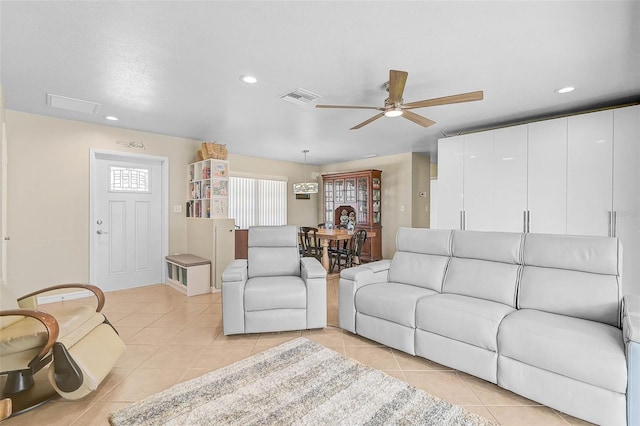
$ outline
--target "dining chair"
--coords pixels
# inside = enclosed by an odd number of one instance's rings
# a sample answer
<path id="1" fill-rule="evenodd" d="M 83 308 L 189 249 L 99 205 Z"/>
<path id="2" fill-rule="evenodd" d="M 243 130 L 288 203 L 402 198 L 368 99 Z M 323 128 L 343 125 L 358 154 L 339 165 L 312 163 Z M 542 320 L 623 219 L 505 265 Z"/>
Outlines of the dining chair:
<path id="1" fill-rule="evenodd" d="M 333 272 L 336 266 L 340 269 L 356 266 L 361 264 L 361 257 L 362 249 L 366 240 L 367 236 L 366 230 L 358 230 L 353 233 L 351 239 L 345 241 L 345 245 L 341 248 L 339 248 L 332 254 L 330 272 Z"/>
<path id="2" fill-rule="evenodd" d="M 320 244 L 319 239 L 316 234 L 318 229 L 314 227 L 300 227 L 300 245 L 302 250 L 300 255 L 303 257 L 313 257 L 319 260 L 322 258 L 322 248 Z"/>

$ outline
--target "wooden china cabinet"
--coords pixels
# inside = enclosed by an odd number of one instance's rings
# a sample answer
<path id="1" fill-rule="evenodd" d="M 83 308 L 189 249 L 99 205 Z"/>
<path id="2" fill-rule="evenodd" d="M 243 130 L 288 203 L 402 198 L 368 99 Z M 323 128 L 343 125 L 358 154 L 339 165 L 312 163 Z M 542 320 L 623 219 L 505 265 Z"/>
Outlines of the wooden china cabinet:
<path id="1" fill-rule="evenodd" d="M 368 236 L 362 252 L 362 260 L 368 262 L 382 259 L 381 195 L 381 170 L 370 170 L 323 174 L 324 222 L 339 226 L 347 226 L 350 222 L 355 226 L 355 230 L 365 229 L 368 233 L 373 232 L 377 235 L 372 238 Z"/>

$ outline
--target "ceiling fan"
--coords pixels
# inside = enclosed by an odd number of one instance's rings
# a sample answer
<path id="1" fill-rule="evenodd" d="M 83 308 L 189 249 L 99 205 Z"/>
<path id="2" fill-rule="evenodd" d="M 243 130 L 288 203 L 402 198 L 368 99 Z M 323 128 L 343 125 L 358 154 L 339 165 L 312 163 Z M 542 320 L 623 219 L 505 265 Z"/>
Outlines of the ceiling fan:
<path id="1" fill-rule="evenodd" d="M 478 91 L 425 100 L 407 103 L 404 102 L 402 97 L 408 75 L 405 71 L 390 70 L 389 80 L 385 85 L 389 95 L 385 102 L 385 107 L 336 105 L 316 105 L 316 108 L 335 108 L 358 109 L 370 109 L 382 111 L 378 114 L 363 122 L 351 128 L 350 130 L 358 129 L 384 116 L 393 117 L 401 116 L 426 128 L 436 123 L 427 118 L 408 110 L 419 108 L 465 102 L 483 100 L 483 91 Z"/>

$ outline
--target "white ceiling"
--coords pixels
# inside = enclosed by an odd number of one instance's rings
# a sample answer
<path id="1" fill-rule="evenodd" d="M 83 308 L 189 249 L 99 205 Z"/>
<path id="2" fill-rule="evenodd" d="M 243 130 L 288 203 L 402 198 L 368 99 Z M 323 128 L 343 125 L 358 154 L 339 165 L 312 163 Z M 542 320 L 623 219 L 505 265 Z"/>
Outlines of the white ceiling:
<path id="1" fill-rule="evenodd" d="M 367 154 L 386 155 L 407 152 L 435 152 L 437 138 L 469 130 L 640 99 L 640 1 L 523 1 L 507 2 L 409 1 L 266 1 L 142 1 L 138 2 L 0 1 L 1 45 L 1 79 L 7 109 L 17 110 L 225 144 L 232 153 L 303 162 L 302 149 L 309 149 L 308 163 L 323 164 L 358 159 Z M 315 103 L 383 106 L 386 95 L 382 87 L 391 69 L 409 71 L 404 100 L 408 102 L 483 89 L 484 101 L 412 110 L 438 123 L 426 129 L 402 118 L 382 118 L 358 130 L 347 130 L 377 113 L 366 110 L 314 109 Z M 101 103 L 98 114 L 77 113 L 49 107 L 45 101 L 49 93 Z M 280 100 L 280 96 L 301 87 L 323 96 L 318 101 L 302 106 Z M 253 86 L 240 82 L 239 75 L 253 73 L 260 81 Z M 577 90 L 563 96 L 553 91 L 568 84 Z M 104 114 L 121 118 L 115 123 L 104 121 Z"/>

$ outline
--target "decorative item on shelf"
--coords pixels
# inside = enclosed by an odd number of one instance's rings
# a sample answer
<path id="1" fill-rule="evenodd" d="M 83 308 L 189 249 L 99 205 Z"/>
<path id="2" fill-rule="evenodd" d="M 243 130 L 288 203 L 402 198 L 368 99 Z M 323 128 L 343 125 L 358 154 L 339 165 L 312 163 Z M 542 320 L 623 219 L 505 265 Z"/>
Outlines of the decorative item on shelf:
<path id="1" fill-rule="evenodd" d="M 220 144 L 213 142 L 203 142 L 198 152 L 199 152 L 203 159 L 211 159 L 226 160 L 228 154 L 227 150 L 226 145 Z"/>
<path id="2" fill-rule="evenodd" d="M 306 160 L 307 154 L 310 150 L 303 150 L 304 158 L 304 183 L 293 183 L 293 194 L 307 194 L 318 193 L 318 184 L 314 182 L 306 182 Z"/>

